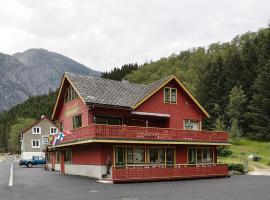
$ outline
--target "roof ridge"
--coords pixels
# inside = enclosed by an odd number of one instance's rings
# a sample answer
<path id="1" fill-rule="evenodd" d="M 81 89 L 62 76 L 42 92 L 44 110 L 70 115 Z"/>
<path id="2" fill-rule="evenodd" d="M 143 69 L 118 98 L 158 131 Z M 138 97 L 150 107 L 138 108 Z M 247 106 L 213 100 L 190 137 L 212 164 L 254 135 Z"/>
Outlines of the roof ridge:
<path id="1" fill-rule="evenodd" d="M 126 82 L 115 80 L 103 78 L 89 75 L 79 74 L 71 72 L 65 72 L 65 74 L 69 74 L 83 77 L 96 79 L 97 80 L 105 80 L 109 82 L 120 83 L 127 84 L 138 85 L 145 86 L 145 84 L 142 84 L 130 82 Z"/>

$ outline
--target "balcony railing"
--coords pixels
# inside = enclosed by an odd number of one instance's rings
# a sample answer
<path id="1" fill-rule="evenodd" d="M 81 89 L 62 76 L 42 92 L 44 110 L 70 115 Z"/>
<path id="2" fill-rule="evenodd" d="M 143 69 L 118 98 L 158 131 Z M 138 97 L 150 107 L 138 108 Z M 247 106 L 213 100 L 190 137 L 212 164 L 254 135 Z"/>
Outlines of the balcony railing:
<path id="1" fill-rule="evenodd" d="M 72 130 L 69 134 L 66 135 L 62 143 L 71 142 L 78 140 L 93 139 L 114 139 L 137 140 L 144 140 L 167 141 L 178 141 L 201 142 L 224 143 L 228 143 L 228 135 L 226 132 L 214 131 L 200 131 L 188 130 L 165 128 L 141 127 L 130 126 L 114 125 L 101 125 L 93 124 L 88 126 Z"/>
<path id="2" fill-rule="evenodd" d="M 129 166 L 119 168 L 113 167 L 112 172 L 112 178 L 114 182 L 138 181 L 164 180 L 171 179 L 185 179 L 192 178 L 215 177 L 223 177 L 228 176 L 228 168 L 227 164 L 207 164 L 203 165 L 176 165 L 168 167 L 162 165 L 158 166 L 156 165 Z"/>

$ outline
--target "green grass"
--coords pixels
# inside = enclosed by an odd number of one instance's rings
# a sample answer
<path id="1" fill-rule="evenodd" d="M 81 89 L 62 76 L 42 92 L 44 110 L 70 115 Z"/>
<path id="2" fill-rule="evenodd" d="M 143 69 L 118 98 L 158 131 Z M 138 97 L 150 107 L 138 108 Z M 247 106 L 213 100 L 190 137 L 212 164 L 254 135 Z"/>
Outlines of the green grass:
<path id="1" fill-rule="evenodd" d="M 257 162 L 249 161 L 250 164 L 255 163 L 253 164 L 257 163 L 262 165 L 266 165 L 270 166 L 270 142 L 264 142 L 254 141 L 243 138 L 241 138 L 240 141 L 239 145 L 234 145 L 236 144 L 231 145 L 229 148 L 233 153 L 233 154 L 227 157 L 218 157 L 218 162 L 229 163 L 242 163 L 242 165 L 250 154 L 255 154 L 263 158 L 261 160 Z"/>

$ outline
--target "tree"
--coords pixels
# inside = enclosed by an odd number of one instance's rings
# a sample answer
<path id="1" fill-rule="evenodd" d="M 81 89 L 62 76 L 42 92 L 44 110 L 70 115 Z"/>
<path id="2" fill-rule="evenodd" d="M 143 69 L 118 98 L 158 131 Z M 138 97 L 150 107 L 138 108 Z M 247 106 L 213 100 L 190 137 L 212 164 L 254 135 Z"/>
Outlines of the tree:
<path id="1" fill-rule="evenodd" d="M 270 140 L 270 59 L 267 64 L 263 66 L 262 70 L 259 74 L 257 79 L 255 81 L 253 88 L 254 92 L 251 100 L 248 107 L 247 117 L 249 120 L 249 131 L 248 136 L 254 139 L 265 139 Z"/>
<path id="2" fill-rule="evenodd" d="M 10 137 L 8 142 L 9 144 L 9 150 L 10 152 L 14 152 L 18 153 L 20 149 L 19 137 L 21 132 L 24 128 L 26 128 L 32 124 L 35 120 L 31 118 L 19 118 L 18 121 L 18 123 L 11 126 Z"/>
<path id="3" fill-rule="evenodd" d="M 234 86 L 232 89 L 229 96 L 229 103 L 226 109 L 228 118 L 230 119 L 230 129 L 229 134 L 230 132 L 230 138 L 233 143 L 238 143 L 239 141 L 239 139 L 242 134 L 242 130 L 239 125 L 240 122 L 243 121 L 246 98 L 246 96 L 243 91 L 240 85 L 240 87 Z"/>

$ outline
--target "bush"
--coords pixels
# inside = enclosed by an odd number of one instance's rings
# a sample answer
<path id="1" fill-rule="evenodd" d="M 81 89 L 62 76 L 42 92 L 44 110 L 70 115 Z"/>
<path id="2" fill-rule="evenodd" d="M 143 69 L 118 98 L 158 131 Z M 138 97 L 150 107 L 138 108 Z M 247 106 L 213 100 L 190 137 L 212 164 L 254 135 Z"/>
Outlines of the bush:
<path id="1" fill-rule="evenodd" d="M 221 148 L 223 149 L 218 149 L 217 154 L 218 156 L 222 157 L 226 157 L 232 155 L 232 151 L 230 151 L 230 150 L 226 148 Z"/>
<path id="2" fill-rule="evenodd" d="M 242 173 L 243 175 L 244 171 L 245 173 L 244 166 L 243 164 L 239 164 L 232 163 L 228 164 L 228 169 L 231 170 L 237 171 Z"/>

